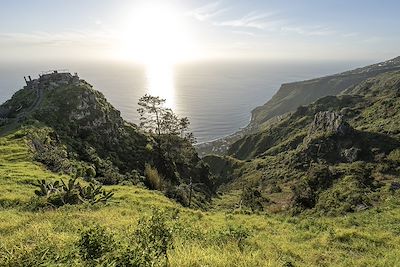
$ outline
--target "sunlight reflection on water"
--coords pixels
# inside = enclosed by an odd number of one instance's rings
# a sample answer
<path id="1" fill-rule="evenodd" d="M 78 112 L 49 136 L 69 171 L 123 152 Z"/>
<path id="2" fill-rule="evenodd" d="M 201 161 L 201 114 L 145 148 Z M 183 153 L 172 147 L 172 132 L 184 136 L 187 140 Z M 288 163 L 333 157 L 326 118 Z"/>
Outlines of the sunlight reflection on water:
<path id="1" fill-rule="evenodd" d="M 172 65 L 154 64 L 156 65 L 148 65 L 146 68 L 146 74 L 147 90 L 148 94 L 166 99 L 166 105 L 168 108 L 175 109 L 175 87 L 174 70 Z"/>

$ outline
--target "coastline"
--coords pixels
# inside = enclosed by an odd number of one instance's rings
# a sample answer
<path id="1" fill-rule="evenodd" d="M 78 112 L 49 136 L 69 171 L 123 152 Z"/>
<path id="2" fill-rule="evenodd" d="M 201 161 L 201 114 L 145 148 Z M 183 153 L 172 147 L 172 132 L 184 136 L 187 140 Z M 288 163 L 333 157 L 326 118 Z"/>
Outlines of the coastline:
<path id="1" fill-rule="evenodd" d="M 253 112 L 249 122 L 247 126 L 241 128 L 235 132 L 229 135 L 210 141 L 204 142 L 199 144 L 195 144 L 194 146 L 198 153 L 200 157 L 203 157 L 210 154 L 219 155 L 221 156 L 226 154 L 230 146 L 237 141 L 247 135 L 254 133 L 271 125 L 278 123 L 284 119 L 292 113 L 287 111 L 287 113 L 280 115 L 274 117 L 270 119 L 262 124 L 257 124 L 253 119 Z"/>
<path id="2" fill-rule="evenodd" d="M 209 154 L 225 155 L 229 148 L 231 144 L 232 144 L 244 136 L 251 133 L 259 127 L 254 125 L 253 120 L 253 115 L 252 115 L 247 125 L 238 129 L 238 130 L 230 134 L 213 140 L 200 143 L 194 145 L 194 146 L 198 153 L 201 158 Z"/>

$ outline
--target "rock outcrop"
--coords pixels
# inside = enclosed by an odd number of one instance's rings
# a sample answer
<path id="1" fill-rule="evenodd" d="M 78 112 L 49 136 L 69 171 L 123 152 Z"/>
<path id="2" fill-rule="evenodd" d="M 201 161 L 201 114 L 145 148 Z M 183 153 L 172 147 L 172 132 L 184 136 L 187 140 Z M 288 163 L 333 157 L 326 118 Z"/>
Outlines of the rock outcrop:
<path id="1" fill-rule="evenodd" d="M 314 117 L 314 119 L 309 129 L 309 135 L 317 133 L 328 133 L 337 134 L 343 136 L 352 132 L 351 126 L 344 120 L 343 116 L 335 112 L 324 111 L 322 112 L 318 112 Z"/>

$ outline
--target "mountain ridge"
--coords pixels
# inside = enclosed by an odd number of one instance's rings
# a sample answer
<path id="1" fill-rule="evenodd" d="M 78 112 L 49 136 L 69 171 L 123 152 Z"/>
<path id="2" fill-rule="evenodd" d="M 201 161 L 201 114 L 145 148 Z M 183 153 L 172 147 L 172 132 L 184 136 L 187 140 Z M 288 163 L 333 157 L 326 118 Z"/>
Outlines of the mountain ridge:
<path id="1" fill-rule="evenodd" d="M 395 58 L 379 63 L 336 74 L 308 80 L 282 84 L 280 88 L 274 96 L 267 103 L 252 110 L 252 118 L 250 124 L 261 125 L 274 117 L 282 115 L 286 113 L 294 111 L 298 106 L 310 104 L 314 101 L 322 97 L 329 95 L 336 95 L 349 88 L 365 80 L 378 74 L 390 71 L 400 70 L 400 56 Z"/>
<path id="2" fill-rule="evenodd" d="M 270 199 L 270 203 L 264 204 L 263 209 L 298 212 L 310 211 L 326 214 L 338 214 L 378 205 L 386 197 L 391 195 L 389 188 L 395 188 L 399 181 L 400 129 L 400 71 L 392 71 L 379 74 L 355 85 L 343 93 L 336 96 L 325 96 L 306 106 L 301 106 L 280 121 L 266 126 L 258 131 L 244 136 L 230 146 L 226 156 L 208 155 L 204 159 L 210 166 L 212 172 L 226 182 L 220 189 L 226 194 L 237 190 L 241 191 L 247 188 L 256 188 L 260 194 Z M 215 163 L 226 166 L 222 168 Z M 335 201 L 340 198 L 342 202 Z"/>

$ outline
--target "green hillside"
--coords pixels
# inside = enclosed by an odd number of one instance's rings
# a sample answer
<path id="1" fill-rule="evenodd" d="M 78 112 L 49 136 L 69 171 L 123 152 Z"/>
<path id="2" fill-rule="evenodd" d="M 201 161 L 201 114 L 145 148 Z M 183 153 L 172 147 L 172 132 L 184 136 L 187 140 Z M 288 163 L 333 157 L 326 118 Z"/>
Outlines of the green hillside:
<path id="1" fill-rule="evenodd" d="M 323 214 L 342 214 L 348 212 L 353 212 L 378 206 L 394 193 L 400 185 L 400 170 L 399 166 L 400 144 L 400 72 L 390 72 L 371 78 L 336 96 L 328 96 L 320 99 L 308 106 L 303 106 L 282 121 L 254 134 L 246 136 L 233 144 L 228 151 L 230 157 L 209 156 L 204 159 L 210 166 L 213 173 L 222 180 L 229 182 L 219 189 L 225 192 L 239 190 L 243 191 L 247 188 L 252 188 L 269 201 L 262 201 L 262 209 L 273 211 L 288 211 L 296 213 L 306 210 Z M 225 162 L 226 169 L 218 169 L 216 158 Z M 236 162 L 233 168 L 231 161 Z M 238 196 L 236 203 L 241 200 Z"/>
<path id="2" fill-rule="evenodd" d="M 229 156 L 209 155 L 200 160 L 189 140 L 174 134 L 157 135 L 125 121 L 103 96 L 84 81 L 69 83 L 39 83 L 37 87 L 26 87 L 1 106 L 2 123 L 0 133 L 0 266 L 396 266 L 400 259 L 399 233 L 400 205 L 400 71 L 381 74 L 356 84 L 339 95 L 324 97 L 307 106 L 300 107 L 290 115 L 258 132 L 241 138 L 229 148 Z"/>
<path id="3" fill-rule="evenodd" d="M 391 196 L 381 207 L 342 217 L 320 217 L 308 216 L 294 217 L 264 213 L 253 214 L 217 208 L 206 211 L 200 211 L 187 209 L 165 197 L 156 191 L 150 191 L 137 186 L 117 185 L 105 187 L 115 193 L 113 200 L 107 204 L 67 206 L 56 209 L 34 210 L 31 203 L 35 196 L 34 192 L 36 179 L 41 178 L 51 181 L 57 179 L 68 179 L 67 175 L 59 175 L 45 169 L 43 165 L 33 162 L 28 140 L 24 135 L 24 131 L 19 131 L 0 138 L 1 149 L 0 158 L 0 266 L 137 266 L 120 260 L 126 258 L 135 259 L 135 254 L 126 249 L 137 242 L 134 233 L 138 228 L 139 218 L 149 219 L 152 209 L 161 209 L 166 217 L 166 221 L 173 237 L 173 247 L 168 250 L 169 266 L 341 266 L 396 266 L 400 257 L 400 246 L 398 222 L 400 218 L 398 195 Z M 86 261 L 81 251 L 80 240 L 94 226 L 105 231 L 92 234 L 94 240 L 104 240 L 104 236 L 112 236 L 113 242 L 109 240 L 101 246 L 105 252 L 98 258 Z M 155 266 L 163 265 L 164 260 L 154 264 Z"/>
<path id="4" fill-rule="evenodd" d="M 400 70 L 400 57 L 398 57 L 384 62 L 334 75 L 324 77 L 305 81 L 283 84 L 276 94 L 265 105 L 255 108 L 252 112 L 252 124 L 260 125 L 275 117 L 294 111 L 298 106 L 310 104 L 320 98 L 326 96 L 339 94 L 343 91 L 354 86 L 367 79 L 375 76 L 379 74 L 393 71 Z"/>
<path id="5" fill-rule="evenodd" d="M 190 182 L 195 183 L 193 190 L 193 203 L 204 208 L 213 193 L 213 186 L 209 178 L 208 170 L 197 155 L 190 142 L 178 136 L 167 135 L 163 136 L 155 136 L 147 133 L 136 125 L 125 121 L 121 118 L 120 113 L 105 98 L 103 94 L 93 89 L 91 85 L 83 80 L 71 82 L 72 76 L 67 73 L 52 73 L 35 80 L 31 84 L 16 92 L 13 97 L 0 107 L 7 115 L 3 127 L 0 127 L 0 136 L 14 131 L 22 125 L 31 128 L 27 136 L 30 141 L 35 160 L 44 164 L 52 171 L 64 173 L 71 175 L 85 176 L 88 171 L 94 180 L 109 185 L 125 183 L 130 184 L 144 184 L 150 187 L 155 187 L 171 197 L 180 200 L 184 205 L 188 205 L 186 188 Z"/>

